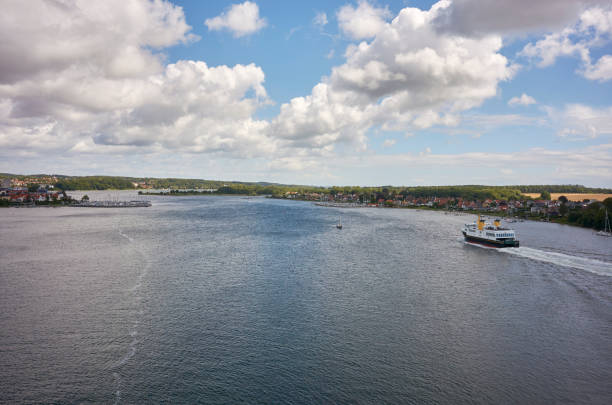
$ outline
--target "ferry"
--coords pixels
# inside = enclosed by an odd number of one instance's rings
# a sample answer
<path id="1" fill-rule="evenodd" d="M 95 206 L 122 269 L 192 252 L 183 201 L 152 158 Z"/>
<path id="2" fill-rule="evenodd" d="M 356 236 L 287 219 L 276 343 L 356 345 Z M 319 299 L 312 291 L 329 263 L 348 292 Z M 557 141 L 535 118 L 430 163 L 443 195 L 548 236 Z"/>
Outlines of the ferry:
<path id="1" fill-rule="evenodd" d="M 501 248 L 506 247 L 519 247 L 519 242 L 516 238 L 515 231 L 511 229 L 501 227 L 500 219 L 496 219 L 493 224 L 487 223 L 479 214 L 477 222 L 469 224 L 465 224 L 462 231 L 466 241 L 482 244 L 488 246 Z"/>

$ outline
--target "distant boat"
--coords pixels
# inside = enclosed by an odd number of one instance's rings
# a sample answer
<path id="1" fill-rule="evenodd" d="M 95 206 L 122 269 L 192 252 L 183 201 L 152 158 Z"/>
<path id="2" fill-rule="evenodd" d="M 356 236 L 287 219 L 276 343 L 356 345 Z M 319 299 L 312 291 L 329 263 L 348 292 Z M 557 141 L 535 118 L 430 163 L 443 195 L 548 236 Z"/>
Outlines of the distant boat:
<path id="1" fill-rule="evenodd" d="M 342 225 L 341 220 L 339 217 L 338 222 L 336 225 L 337 230 L 338 229 L 342 229 Z"/>
<path id="2" fill-rule="evenodd" d="M 612 231 L 608 214 L 607 207 L 605 211 L 604 230 L 597 232 L 597 235 L 602 236 L 612 237 Z"/>

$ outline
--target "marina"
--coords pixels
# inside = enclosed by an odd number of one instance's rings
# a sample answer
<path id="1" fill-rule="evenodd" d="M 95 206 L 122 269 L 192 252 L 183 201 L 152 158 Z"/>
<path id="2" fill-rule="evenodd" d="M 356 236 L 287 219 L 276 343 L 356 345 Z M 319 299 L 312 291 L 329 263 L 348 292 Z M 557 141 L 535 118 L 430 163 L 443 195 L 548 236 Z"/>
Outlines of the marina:
<path id="1" fill-rule="evenodd" d="M 113 200 L 109 201 L 82 201 L 77 203 L 71 206 L 78 207 L 101 208 L 124 208 L 147 207 L 151 207 L 152 203 L 149 201 L 140 201 L 136 200 L 128 201 Z"/>

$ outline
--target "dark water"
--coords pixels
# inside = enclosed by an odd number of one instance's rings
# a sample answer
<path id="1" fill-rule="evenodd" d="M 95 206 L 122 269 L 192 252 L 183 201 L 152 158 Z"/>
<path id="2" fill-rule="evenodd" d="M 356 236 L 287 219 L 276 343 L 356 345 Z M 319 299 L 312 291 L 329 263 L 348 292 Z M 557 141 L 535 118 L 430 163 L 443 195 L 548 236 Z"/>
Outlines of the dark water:
<path id="1" fill-rule="evenodd" d="M 218 197 L 159 197 L 151 208 L 133 209 L 0 209 L 0 403 L 272 403 L 295 404 L 330 403 L 610 403 L 612 399 L 612 240 L 596 236 L 592 231 L 542 223 L 514 223 L 523 248 L 501 251 L 465 244 L 460 237 L 460 225 L 474 218 L 400 209 L 331 209 L 300 202 Z M 334 227 L 341 214 L 344 230 Z"/>

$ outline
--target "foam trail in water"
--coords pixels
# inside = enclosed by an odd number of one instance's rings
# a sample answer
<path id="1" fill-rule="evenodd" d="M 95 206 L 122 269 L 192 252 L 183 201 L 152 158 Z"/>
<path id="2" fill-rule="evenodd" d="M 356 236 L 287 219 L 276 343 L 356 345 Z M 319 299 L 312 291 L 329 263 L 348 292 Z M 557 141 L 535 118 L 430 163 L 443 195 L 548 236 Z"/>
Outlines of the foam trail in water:
<path id="1" fill-rule="evenodd" d="M 138 340 L 134 339 L 130 342 L 130 347 L 128 353 L 124 355 L 124 357 L 115 364 L 114 367 L 117 368 L 122 366 L 128 362 L 136 353 L 136 346 L 138 342 Z"/>
<path id="2" fill-rule="evenodd" d="M 131 338 L 127 353 L 111 367 L 114 369 L 119 369 L 127 363 L 136 355 L 139 342 L 138 338 L 138 326 L 140 322 L 140 318 L 144 313 L 142 306 L 142 297 L 139 291 L 142 287 L 143 282 L 148 273 L 151 264 L 147 259 L 143 251 L 139 247 L 138 243 L 134 243 L 134 239 L 122 232 L 121 227 L 117 223 L 117 232 L 123 238 L 127 239 L 130 243 L 128 249 L 141 257 L 140 263 L 143 263 L 137 276 L 136 282 L 132 287 L 127 290 L 132 297 L 135 312 L 138 316 L 133 321 L 132 326 L 128 333 Z M 121 403 L 121 377 L 118 372 L 114 372 L 116 389 L 115 396 L 115 404 Z"/>
<path id="3" fill-rule="evenodd" d="M 118 230 L 119 235 L 125 238 L 130 242 L 133 242 L 133 239 L 129 236 L 125 234 L 121 231 L 121 229 Z"/>
<path id="4" fill-rule="evenodd" d="M 115 379 L 115 383 L 117 387 L 117 389 L 115 393 L 115 400 L 114 404 L 116 405 L 120 403 L 121 397 L 121 393 L 120 389 L 121 385 L 121 378 L 120 376 L 116 371 L 113 375 Z"/>
<path id="5" fill-rule="evenodd" d="M 569 255 L 561 253 L 552 252 L 525 247 L 521 247 L 517 248 L 510 248 L 500 249 L 500 251 L 517 256 L 539 261 L 582 270 L 604 276 L 612 276 L 612 263 L 602 261 L 583 257 Z"/>

